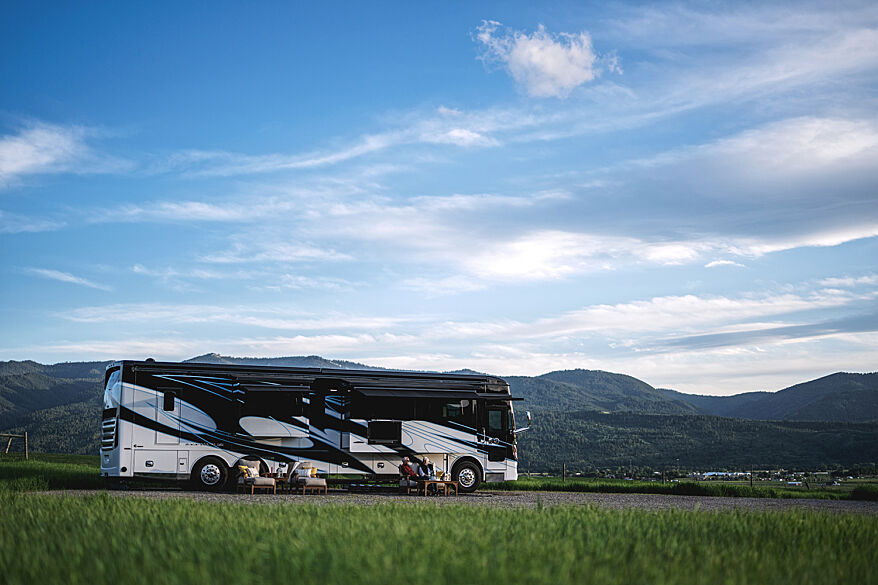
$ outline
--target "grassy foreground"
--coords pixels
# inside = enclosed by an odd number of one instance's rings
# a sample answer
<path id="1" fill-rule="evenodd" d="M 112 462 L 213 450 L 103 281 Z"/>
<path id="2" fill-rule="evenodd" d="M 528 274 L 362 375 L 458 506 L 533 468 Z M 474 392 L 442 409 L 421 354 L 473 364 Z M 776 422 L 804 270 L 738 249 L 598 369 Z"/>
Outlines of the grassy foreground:
<path id="1" fill-rule="evenodd" d="M 10 459 L 0 461 L 0 493 L 11 491 L 38 491 L 60 489 L 98 489 L 104 487 L 104 482 L 100 475 L 100 465 L 98 457 L 92 456 L 33 454 L 30 460 Z"/>
<path id="2" fill-rule="evenodd" d="M 585 507 L 558 507 L 531 509 L 501 509 L 400 504 L 371 506 L 218 504 L 175 499 L 161 501 L 107 496 L 65 497 L 7 492 L 0 495 L 0 573 L 9 585 L 40 583 L 96 584 L 255 583 L 291 580 L 327 584 L 370 583 L 529 583 L 664 584 L 771 583 L 776 584 L 875 583 L 878 575 L 878 519 L 868 516 L 834 515 L 805 511 L 762 513 L 724 513 L 619 511 Z"/>
<path id="3" fill-rule="evenodd" d="M 738 483 L 726 482 L 706 482 L 684 481 L 667 483 L 605 479 L 569 478 L 564 481 L 556 477 L 520 477 L 519 480 L 486 484 L 484 489 L 503 491 L 507 490 L 618 493 L 663 494 L 701 496 L 771 498 L 857 499 L 876 499 L 871 494 L 878 495 L 878 491 L 869 486 L 860 486 L 853 490 L 846 490 L 821 488 L 807 489 L 773 485 L 767 486 L 758 484 L 752 487 Z"/>

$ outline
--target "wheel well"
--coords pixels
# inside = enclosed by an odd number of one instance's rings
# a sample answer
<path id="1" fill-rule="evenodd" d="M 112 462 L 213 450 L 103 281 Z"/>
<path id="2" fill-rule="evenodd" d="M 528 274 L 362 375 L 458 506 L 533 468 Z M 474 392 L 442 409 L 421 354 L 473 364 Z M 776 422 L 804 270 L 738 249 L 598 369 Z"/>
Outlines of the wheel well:
<path id="1" fill-rule="evenodd" d="M 230 469 L 229 465 L 220 457 L 213 455 L 206 455 L 197 460 L 192 467 L 190 471 L 190 478 L 193 471 L 200 465 L 204 462 L 209 461 L 217 462 L 221 464 L 228 470 Z"/>
<path id="2" fill-rule="evenodd" d="M 480 479 L 484 481 L 484 471 L 480 463 L 474 458 L 468 456 L 464 456 L 457 459 L 452 466 L 452 473 L 460 465 L 465 462 L 468 462 L 474 464 L 478 471 L 480 475 Z"/>

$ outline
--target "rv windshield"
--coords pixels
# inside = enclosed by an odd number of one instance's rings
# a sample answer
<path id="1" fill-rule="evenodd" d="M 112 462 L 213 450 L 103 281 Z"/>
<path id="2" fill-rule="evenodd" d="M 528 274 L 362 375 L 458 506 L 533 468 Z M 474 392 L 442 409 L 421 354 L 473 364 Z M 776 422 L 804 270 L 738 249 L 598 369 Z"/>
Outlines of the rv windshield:
<path id="1" fill-rule="evenodd" d="M 120 381 L 121 371 L 118 367 L 110 373 L 107 379 L 104 396 L 104 409 L 114 409 L 119 405 L 121 393 L 121 386 Z"/>

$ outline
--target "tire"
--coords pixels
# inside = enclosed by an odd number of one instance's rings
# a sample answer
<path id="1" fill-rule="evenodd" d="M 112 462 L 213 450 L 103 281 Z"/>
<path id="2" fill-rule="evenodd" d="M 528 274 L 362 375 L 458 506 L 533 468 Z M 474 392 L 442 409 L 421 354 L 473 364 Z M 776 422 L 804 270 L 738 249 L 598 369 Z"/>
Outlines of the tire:
<path id="1" fill-rule="evenodd" d="M 208 491 L 220 491 L 224 488 L 230 474 L 228 468 L 222 460 L 213 457 L 209 457 L 201 460 L 195 465 L 190 476 L 190 483 L 196 489 Z"/>
<path id="2" fill-rule="evenodd" d="M 479 465 L 472 461 L 465 460 L 455 464 L 452 470 L 452 479 L 457 482 L 459 491 L 463 493 L 472 493 L 479 487 L 482 481 L 482 474 Z"/>

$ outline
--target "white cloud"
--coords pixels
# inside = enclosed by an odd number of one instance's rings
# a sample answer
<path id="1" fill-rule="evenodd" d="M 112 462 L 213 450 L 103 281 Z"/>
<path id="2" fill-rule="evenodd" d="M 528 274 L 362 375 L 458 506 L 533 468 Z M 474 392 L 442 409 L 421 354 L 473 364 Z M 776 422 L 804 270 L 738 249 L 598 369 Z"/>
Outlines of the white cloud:
<path id="1" fill-rule="evenodd" d="M 462 114 L 461 110 L 455 108 L 451 108 L 441 105 L 436 110 L 440 115 L 445 116 L 458 116 Z"/>
<path id="2" fill-rule="evenodd" d="M 483 21 L 477 30 L 476 38 L 482 45 L 483 50 L 482 59 L 488 62 L 499 62 L 513 78 L 529 95 L 537 97 L 567 97 L 573 89 L 593 79 L 600 73 L 596 66 L 597 57 L 593 49 L 590 36 L 585 32 L 551 34 L 541 24 L 533 34 L 509 30 L 497 31 L 502 25 L 495 21 Z M 614 62 L 612 68 L 617 70 L 618 64 Z"/>
<path id="3" fill-rule="evenodd" d="M 16 135 L 8 135 L 0 138 L 0 186 L 7 184 L 20 175 L 58 171 L 88 151 L 83 139 L 84 131 L 80 128 L 69 128 L 43 124 L 39 124 L 23 130 Z"/>
<path id="4" fill-rule="evenodd" d="M 744 268 L 744 265 L 730 260 L 716 260 L 705 264 L 705 268 L 711 268 L 723 266 L 731 266 Z"/>
<path id="5" fill-rule="evenodd" d="M 41 123 L 34 123 L 15 133 L 0 137 L 0 188 L 13 184 L 19 177 L 34 174 L 66 172 L 83 173 L 92 173 L 115 172 L 131 168 L 131 164 L 124 160 L 96 153 L 85 142 L 86 137 L 95 133 L 93 130 L 77 126 L 64 126 Z"/>
<path id="6" fill-rule="evenodd" d="M 282 289 L 304 290 L 309 289 L 316 289 L 336 291 L 348 290 L 354 287 L 355 283 L 345 279 L 326 277 L 315 277 L 292 274 L 284 274 L 280 276 L 278 287 Z"/>
<path id="7" fill-rule="evenodd" d="M 806 247 L 832 247 L 859 240 L 878 236 L 878 223 L 865 224 L 842 228 L 821 230 L 816 229 L 810 233 L 783 237 L 769 236 L 754 238 L 742 238 L 729 241 L 727 252 L 746 256 L 757 257 L 770 253 Z"/>
<path id="8" fill-rule="evenodd" d="M 483 322 L 465 323 L 444 323 L 435 331 L 435 335 L 448 335 L 454 337 L 479 337 L 485 335 L 512 340 L 560 337 L 587 334 L 605 335 L 609 339 L 623 339 L 631 335 L 647 332 L 663 335 L 670 332 L 705 333 L 728 332 L 733 324 L 747 324 L 745 328 L 753 329 L 755 320 L 823 309 L 843 307 L 856 302 L 872 299 L 874 295 L 855 295 L 840 292 L 824 291 L 803 296 L 791 293 L 754 295 L 737 297 L 684 295 L 660 297 L 611 305 L 606 304 L 592 305 L 551 317 L 542 318 L 531 322 L 503 321 L 492 323 Z M 784 325 L 789 323 L 778 321 L 771 326 Z M 648 348 L 649 342 L 644 340 L 643 345 Z"/>
<path id="9" fill-rule="evenodd" d="M 819 283 L 823 286 L 838 288 L 851 288 L 866 285 L 873 285 L 878 284 L 878 275 L 873 274 L 859 277 L 833 277 L 820 280 Z"/>
<path id="10" fill-rule="evenodd" d="M 351 255 L 337 251 L 331 248 L 324 248 L 304 242 L 289 241 L 289 238 L 279 239 L 272 239 L 249 234 L 248 236 L 236 238 L 230 249 L 205 255 L 199 259 L 204 262 L 225 264 L 258 263 L 270 262 L 285 263 L 323 261 L 341 261 L 354 259 Z"/>
<path id="11" fill-rule="evenodd" d="M 386 317 L 364 316 L 334 312 L 328 312 L 318 318 L 290 306 L 282 305 L 261 307 L 151 303 L 125 303 L 108 305 L 82 307 L 56 314 L 60 318 L 79 323 L 140 323 L 144 324 L 170 321 L 176 323 L 195 324 L 214 323 L 233 324 L 251 327 L 297 331 L 343 331 L 353 329 L 386 330 L 416 320 L 410 317 Z"/>
<path id="12" fill-rule="evenodd" d="M 643 262 L 661 265 L 674 265 L 695 261 L 705 252 L 716 245 L 699 241 L 686 242 L 648 241 L 635 238 L 553 230 L 529 232 L 517 238 L 504 241 L 486 242 L 476 251 L 461 257 L 460 262 L 471 275 L 488 280 L 533 280 L 556 279 L 579 273 L 615 269 L 627 264 Z"/>
<path id="13" fill-rule="evenodd" d="M 257 155 L 226 151 L 209 151 L 194 149 L 180 151 L 154 164 L 151 171 L 156 173 L 179 172 L 196 176 L 229 176 L 313 169 L 335 165 L 396 148 L 420 144 L 450 145 L 467 148 L 500 146 L 501 141 L 489 134 L 495 132 L 512 130 L 535 123 L 533 116 L 519 111 L 489 109 L 471 114 L 443 107 L 433 112 L 417 111 L 387 120 L 388 129 L 382 132 L 362 135 L 334 148 L 298 154 L 272 153 Z M 408 148 L 405 157 L 412 156 Z"/>
<path id="14" fill-rule="evenodd" d="M 496 146 L 500 143 L 495 139 L 464 128 L 454 128 L 438 134 L 432 135 L 426 134 L 422 136 L 422 141 L 427 142 L 453 144 L 464 147 L 479 146 Z"/>
<path id="15" fill-rule="evenodd" d="M 106 285 L 96 283 L 81 277 L 76 276 L 72 274 L 52 269 L 29 268 L 24 271 L 29 274 L 61 282 L 73 284 L 111 292 L 112 288 Z"/>

